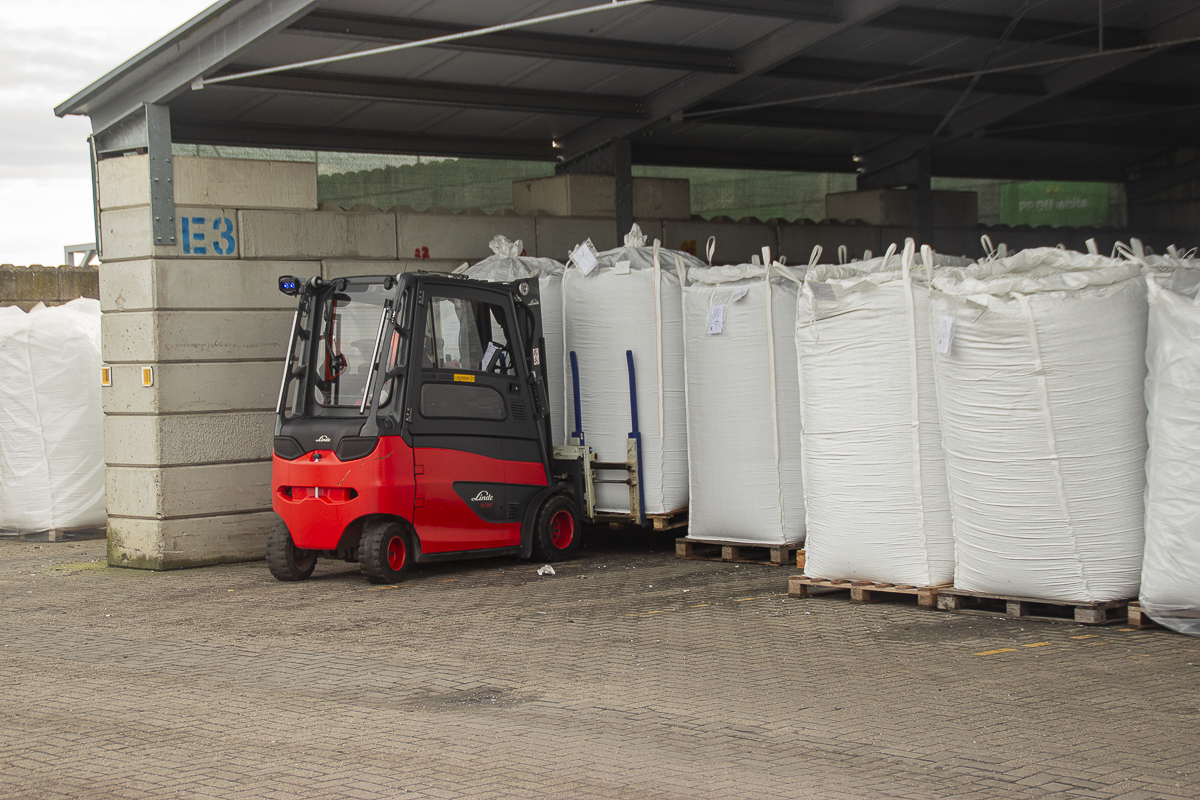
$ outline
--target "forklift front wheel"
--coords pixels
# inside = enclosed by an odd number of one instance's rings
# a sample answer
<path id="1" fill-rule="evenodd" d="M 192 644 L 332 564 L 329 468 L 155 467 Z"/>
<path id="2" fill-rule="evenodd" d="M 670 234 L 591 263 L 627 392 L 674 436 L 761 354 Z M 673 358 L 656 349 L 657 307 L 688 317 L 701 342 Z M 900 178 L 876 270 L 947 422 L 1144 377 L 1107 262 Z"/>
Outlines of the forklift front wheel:
<path id="1" fill-rule="evenodd" d="M 412 551 L 411 544 L 406 526 L 398 522 L 382 520 L 369 523 L 365 526 L 360 540 L 359 553 L 360 568 L 371 583 L 382 584 L 391 584 L 398 583 L 404 579 L 412 560 Z"/>
<path id="2" fill-rule="evenodd" d="M 302 581 L 310 577 L 314 570 L 317 559 L 316 552 L 299 548 L 295 544 L 285 522 L 280 520 L 269 530 L 266 558 L 271 575 L 281 581 Z"/>
<path id="3" fill-rule="evenodd" d="M 542 508 L 539 513 L 535 530 L 535 539 L 536 551 L 542 559 L 552 562 L 565 560 L 573 556 L 579 547 L 581 529 L 578 507 L 568 495 L 558 494 L 551 497 Z"/>

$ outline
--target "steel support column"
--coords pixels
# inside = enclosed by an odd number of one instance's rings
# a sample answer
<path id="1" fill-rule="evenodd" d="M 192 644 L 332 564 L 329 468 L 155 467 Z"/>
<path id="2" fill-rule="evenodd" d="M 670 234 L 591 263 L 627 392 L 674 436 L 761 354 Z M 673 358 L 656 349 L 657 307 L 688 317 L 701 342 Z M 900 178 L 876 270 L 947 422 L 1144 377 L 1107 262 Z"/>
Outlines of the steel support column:
<path id="1" fill-rule="evenodd" d="M 168 106 L 145 104 L 147 153 L 149 164 L 152 234 L 155 246 L 170 246 L 176 244 L 176 232 L 170 114 Z"/>
<path id="2" fill-rule="evenodd" d="M 634 221 L 633 208 L 633 189 L 631 145 L 628 139 L 617 139 L 609 142 L 587 153 L 579 158 L 562 163 L 556 167 L 556 174 L 592 174 L 613 175 L 615 179 L 615 193 L 614 198 L 617 234 L 618 242 L 622 242 L 625 235 L 632 227 Z"/>

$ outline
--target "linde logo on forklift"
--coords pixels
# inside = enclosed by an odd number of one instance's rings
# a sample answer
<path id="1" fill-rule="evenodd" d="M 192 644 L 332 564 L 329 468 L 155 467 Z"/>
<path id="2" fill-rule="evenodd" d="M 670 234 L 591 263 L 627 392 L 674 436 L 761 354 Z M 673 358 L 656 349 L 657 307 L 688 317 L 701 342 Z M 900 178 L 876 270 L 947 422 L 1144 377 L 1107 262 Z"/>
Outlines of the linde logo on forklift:
<path id="1" fill-rule="evenodd" d="M 582 455 L 556 457 L 550 422 L 538 282 L 488 283 L 442 274 L 420 272 L 323 280 L 282 277 L 280 290 L 298 299 L 276 409 L 272 486 L 273 507 L 281 519 L 268 535 L 267 562 L 274 577 L 291 582 L 310 577 L 319 558 L 356 562 L 373 583 L 401 582 L 412 563 L 489 556 L 515 556 L 555 561 L 571 557 L 579 545 L 580 503 L 593 508 Z M 338 458 L 316 460 L 317 450 L 333 450 Z"/>

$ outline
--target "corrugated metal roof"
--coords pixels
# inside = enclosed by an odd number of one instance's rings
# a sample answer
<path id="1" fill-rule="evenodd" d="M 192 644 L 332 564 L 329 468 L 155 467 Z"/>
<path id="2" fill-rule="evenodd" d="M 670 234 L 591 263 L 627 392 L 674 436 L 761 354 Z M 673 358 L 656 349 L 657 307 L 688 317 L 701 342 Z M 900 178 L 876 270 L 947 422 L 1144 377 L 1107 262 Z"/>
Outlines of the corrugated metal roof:
<path id="1" fill-rule="evenodd" d="M 56 109 L 56 114 L 89 114 L 98 133 L 113 129 L 144 103 L 169 105 L 175 142 L 569 160 L 615 137 L 631 139 L 635 163 L 880 170 L 930 145 L 935 174 L 980 177 L 1059 177 L 1092 174 L 1096 179 L 1122 180 L 1130 166 L 1186 144 L 1200 119 L 1194 98 L 1200 88 L 1200 46 L 1190 44 L 982 76 L 966 95 L 967 79 L 816 99 L 825 94 L 989 66 L 1017 65 L 1092 53 L 1099 43 L 1096 0 L 822 0 L 664 0 L 498 34 L 192 89 L 194 79 L 314 59 L 584 7 L 594 0 L 224 0 Z M 1200 37 L 1200 4 L 1187 0 L 1107 3 L 1104 33 L 1108 49 Z M 738 110 L 729 107 L 810 97 L 770 108 Z M 690 118 L 696 111 L 722 111 L 718 117 Z M 1012 19 L 1027 4 L 1030 9 L 1010 31 Z"/>

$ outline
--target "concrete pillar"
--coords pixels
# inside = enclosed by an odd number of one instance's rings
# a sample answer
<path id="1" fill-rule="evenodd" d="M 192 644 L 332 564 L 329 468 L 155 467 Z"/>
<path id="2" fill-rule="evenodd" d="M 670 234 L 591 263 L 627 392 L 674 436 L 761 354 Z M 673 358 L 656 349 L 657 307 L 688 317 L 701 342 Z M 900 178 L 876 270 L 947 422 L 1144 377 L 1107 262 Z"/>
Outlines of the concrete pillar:
<path id="1" fill-rule="evenodd" d="M 112 368 L 112 385 L 104 388 L 106 492 L 109 520 L 109 564 L 158 570 L 263 558 L 266 532 L 276 519 L 271 509 L 270 484 L 273 414 L 294 300 L 277 292 L 276 278 L 283 273 L 306 277 L 322 273 L 322 261 L 333 260 L 346 272 L 393 272 L 399 245 L 395 214 L 317 211 L 315 164 L 178 157 L 174 159 L 175 243 L 157 244 L 150 213 L 150 166 L 146 154 L 101 160 L 97 166 L 102 254 L 100 285 L 104 361 Z M 353 269 L 358 260 L 387 267 Z M 143 368 L 151 368 L 152 381 L 143 384 Z"/>

